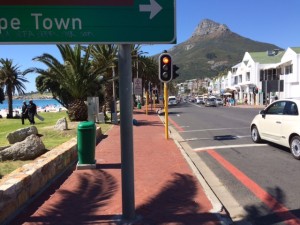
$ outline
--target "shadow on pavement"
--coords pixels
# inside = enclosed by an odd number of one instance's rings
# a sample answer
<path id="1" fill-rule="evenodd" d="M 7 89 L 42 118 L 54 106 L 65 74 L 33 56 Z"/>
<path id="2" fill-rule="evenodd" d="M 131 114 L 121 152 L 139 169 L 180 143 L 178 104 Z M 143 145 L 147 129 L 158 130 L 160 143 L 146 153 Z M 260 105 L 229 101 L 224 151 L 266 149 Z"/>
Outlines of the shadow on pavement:
<path id="1" fill-rule="evenodd" d="M 113 196 L 117 189 L 117 182 L 115 178 L 105 171 L 99 170 L 93 170 L 92 172 L 88 170 L 78 170 L 73 172 L 78 177 L 72 181 L 72 177 L 67 177 L 70 173 L 65 177 L 60 179 L 60 182 L 55 182 L 55 185 L 48 189 L 49 191 L 42 194 L 34 204 L 29 207 L 28 211 L 24 210 L 22 213 L 21 218 L 14 220 L 11 224 L 22 224 L 24 223 L 31 224 L 87 224 L 95 222 L 93 221 L 106 220 L 112 217 L 107 215 L 99 216 L 95 213 L 102 207 L 106 205 L 109 199 Z M 62 184 L 67 178 L 69 183 L 67 190 Z M 48 201 L 46 208 L 39 209 L 40 206 L 46 202 L 44 201 Z"/>
<path id="2" fill-rule="evenodd" d="M 187 224 L 191 225 L 195 224 L 205 224 L 205 222 L 209 222 L 217 220 L 214 214 L 206 213 L 201 213 L 201 202 L 195 202 L 194 199 L 197 193 L 197 187 L 199 186 L 193 176 L 184 174 L 174 173 L 173 176 L 173 180 L 170 180 L 161 191 L 155 196 L 151 198 L 145 203 L 137 208 L 136 213 L 137 215 L 142 217 L 140 222 L 134 224 L 146 225 L 151 224 Z"/>

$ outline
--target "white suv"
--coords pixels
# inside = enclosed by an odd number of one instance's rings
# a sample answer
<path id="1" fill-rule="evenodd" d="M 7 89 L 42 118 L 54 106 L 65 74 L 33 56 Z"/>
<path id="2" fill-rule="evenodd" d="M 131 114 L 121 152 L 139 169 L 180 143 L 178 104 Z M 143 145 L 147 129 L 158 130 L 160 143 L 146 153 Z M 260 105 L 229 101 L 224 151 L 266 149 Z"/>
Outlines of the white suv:
<path id="1" fill-rule="evenodd" d="M 176 96 L 169 96 L 168 101 L 168 106 L 177 105 L 177 101 Z"/>

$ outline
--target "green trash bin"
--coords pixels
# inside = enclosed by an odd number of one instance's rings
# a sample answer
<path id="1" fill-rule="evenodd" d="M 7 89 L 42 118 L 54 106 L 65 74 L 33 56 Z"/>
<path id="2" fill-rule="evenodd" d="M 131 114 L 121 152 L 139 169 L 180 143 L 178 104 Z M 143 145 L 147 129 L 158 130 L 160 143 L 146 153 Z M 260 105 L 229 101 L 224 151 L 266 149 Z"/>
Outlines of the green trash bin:
<path id="1" fill-rule="evenodd" d="M 86 121 L 88 122 L 82 122 L 78 125 L 77 136 L 77 140 L 78 160 L 78 164 L 95 164 L 95 157 L 96 137 L 96 128 L 95 123 L 91 121 Z"/>
<path id="2" fill-rule="evenodd" d="M 141 103 L 139 101 L 137 104 L 137 108 L 140 109 L 141 109 Z"/>

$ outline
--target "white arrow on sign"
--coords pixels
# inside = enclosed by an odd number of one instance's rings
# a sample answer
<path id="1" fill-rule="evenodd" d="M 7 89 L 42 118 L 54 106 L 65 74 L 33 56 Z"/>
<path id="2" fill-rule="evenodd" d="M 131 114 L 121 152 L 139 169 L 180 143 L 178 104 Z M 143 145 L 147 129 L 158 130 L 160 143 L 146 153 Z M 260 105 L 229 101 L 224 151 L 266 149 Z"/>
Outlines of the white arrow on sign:
<path id="1" fill-rule="evenodd" d="M 157 15 L 162 9 L 162 7 L 154 0 L 150 0 L 150 5 L 141 5 L 139 6 L 139 10 L 142 12 L 150 12 L 150 19 L 151 19 Z"/>

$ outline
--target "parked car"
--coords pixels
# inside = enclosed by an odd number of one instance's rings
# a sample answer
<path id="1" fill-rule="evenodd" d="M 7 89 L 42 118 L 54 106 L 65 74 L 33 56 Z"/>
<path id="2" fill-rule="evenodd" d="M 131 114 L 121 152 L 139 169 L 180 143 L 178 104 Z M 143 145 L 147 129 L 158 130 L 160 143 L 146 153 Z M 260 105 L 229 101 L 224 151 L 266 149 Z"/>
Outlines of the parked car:
<path id="1" fill-rule="evenodd" d="M 177 103 L 177 100 L 175 96 L 169 96 L 168 101 L 168 106 L 177 105 L 178 101 Z"/>
<path id="2" fill-rule="evenodd" d="M 216 98 L 207 98 L 205 102 L 205 106 L 207 107 L 208 106 L 212 106 L 216 107 L 217 105 Z"/>
<path id="3" fill-rule="evenodd" d="M 294 158 L 300 159 L 300 117 L 299 113 L 300 103 L 300 99 L 281 99 L 283 100 L 278 100 L 272 103 L 258 114 L 254 118 L 251 124 L 251 137 L 254 142 L 258 143 L 264 140 L 278 144 L 289 148 Z"/>
<path id="4" fill-rule="evenodd" d="M 205 102 L 204 103 L 204 98 L 203 97 L 199 97 L 197 98 L 196 99 L 196 103 L 199 104 L 204 104 Z"/>
<path id="5" fill-rule="evenodd" d="M 219 105 L 223 106 L 224 104 L 224 103 L 223 99 L 219 98 L 216 98 L 216 102 L 218 106 Z"/>

